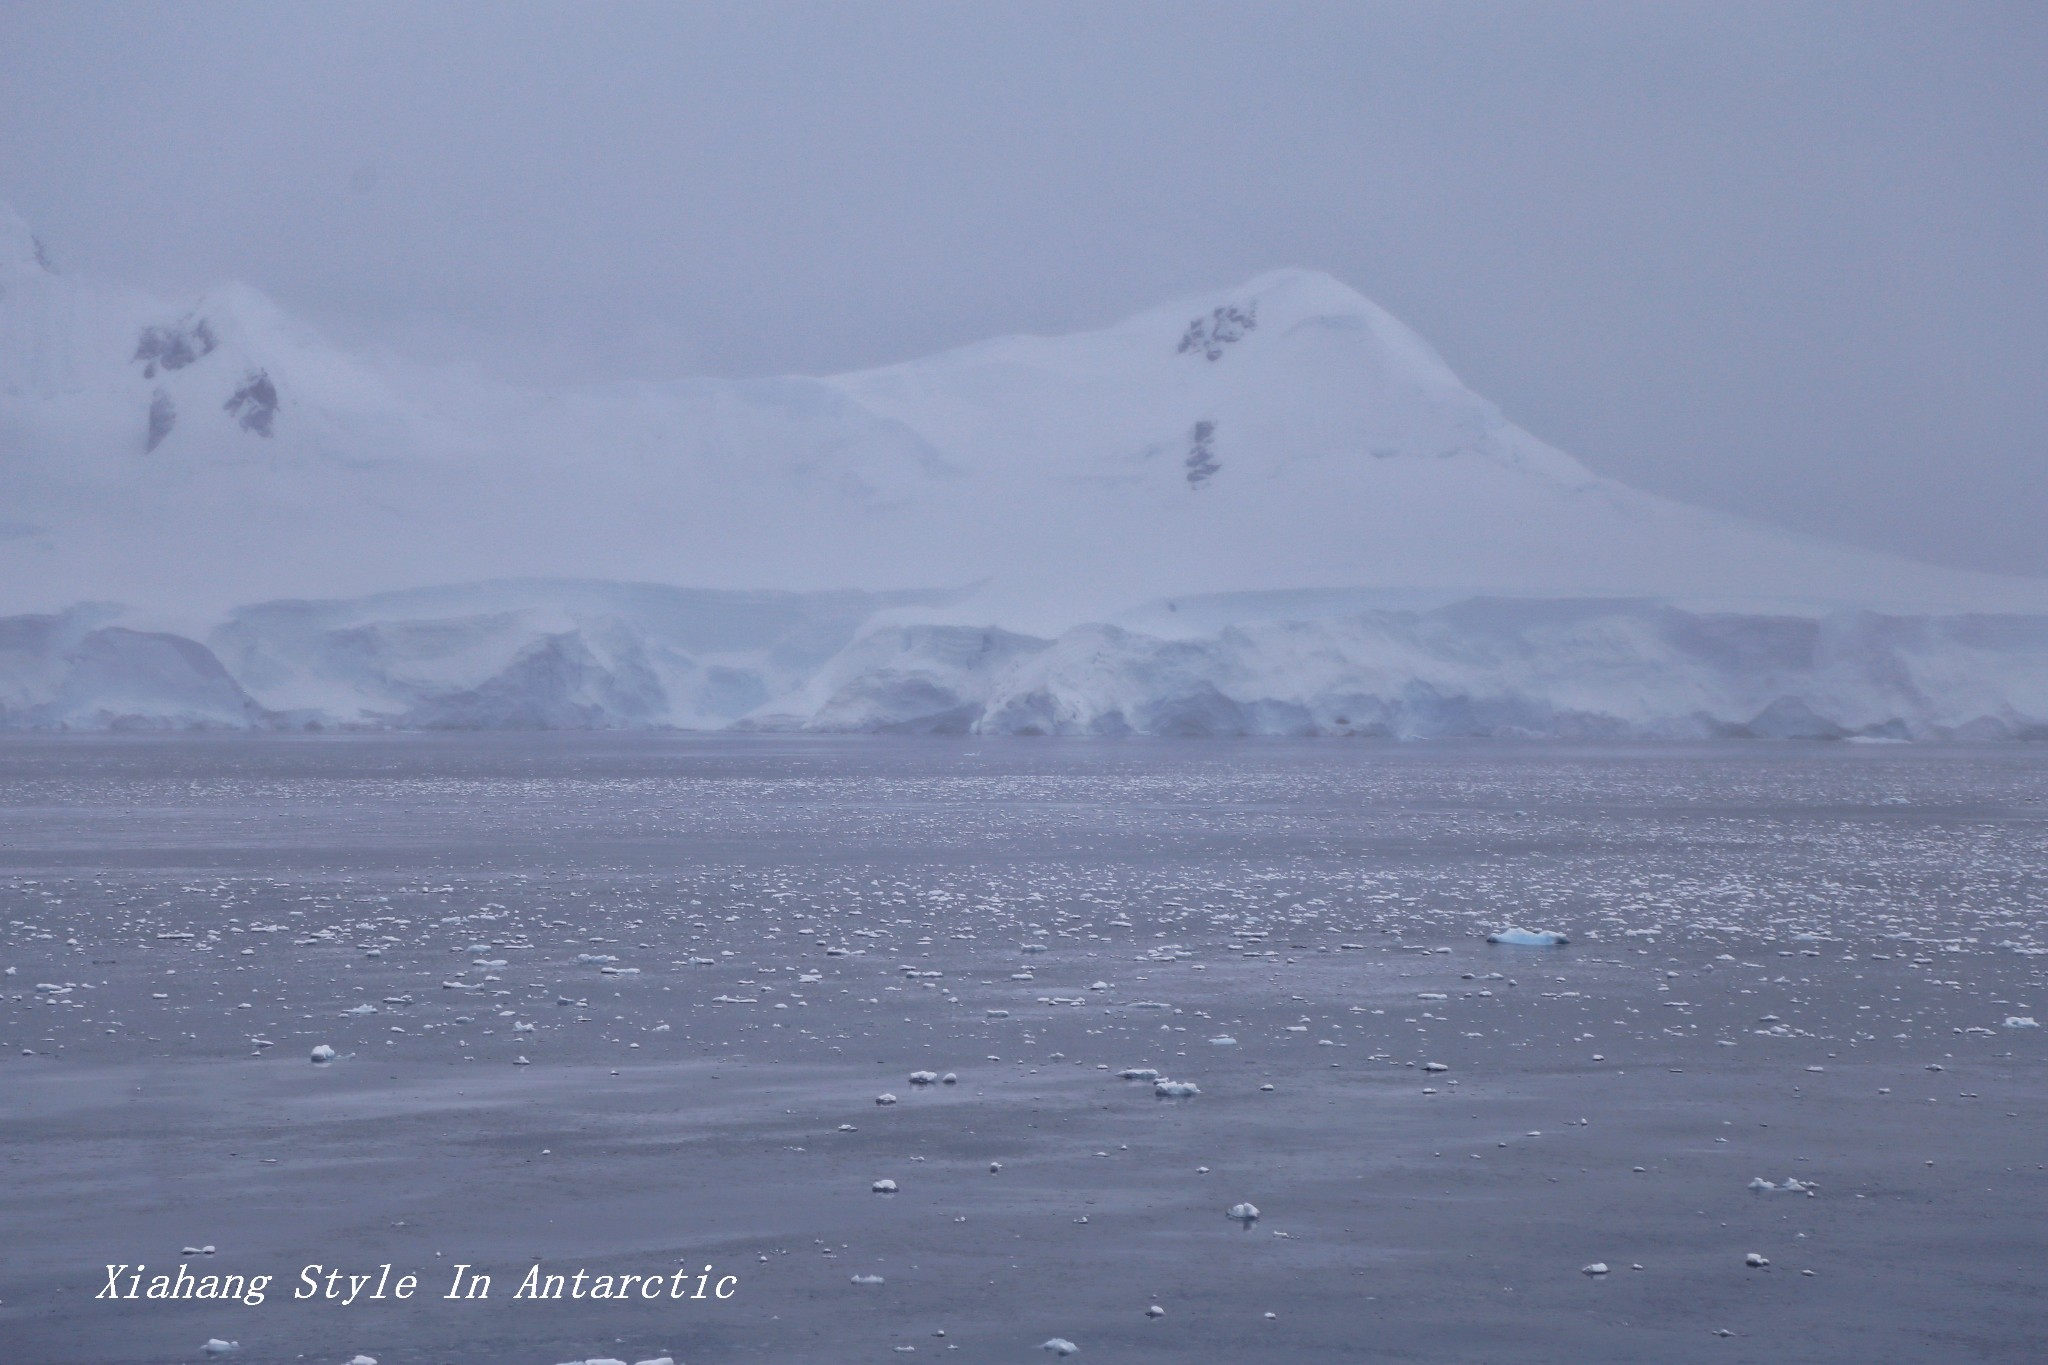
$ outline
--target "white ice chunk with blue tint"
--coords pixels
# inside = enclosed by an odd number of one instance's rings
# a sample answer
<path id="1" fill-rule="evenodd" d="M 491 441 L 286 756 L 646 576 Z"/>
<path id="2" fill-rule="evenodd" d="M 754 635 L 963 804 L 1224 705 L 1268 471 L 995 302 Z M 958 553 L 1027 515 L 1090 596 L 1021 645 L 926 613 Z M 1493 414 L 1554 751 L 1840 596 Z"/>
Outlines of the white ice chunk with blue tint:
<path id="1" fill-rule="evenodd" d="M 1568 937 L 1561 932 L 1548 930 L 1532 930 L 1510 927 L 1488 935 L 1487 942 L 1493 944 L 1516 946 L 1545 947 L 1563 946 L 1569 943 Z"/>

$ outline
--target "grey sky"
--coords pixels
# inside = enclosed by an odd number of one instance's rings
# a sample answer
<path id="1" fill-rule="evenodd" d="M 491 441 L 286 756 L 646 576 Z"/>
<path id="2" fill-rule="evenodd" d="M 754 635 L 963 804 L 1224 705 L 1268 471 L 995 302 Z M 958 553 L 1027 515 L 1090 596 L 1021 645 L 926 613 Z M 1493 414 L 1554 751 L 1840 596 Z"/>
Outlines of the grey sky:
<path id="1" fill-rule="evenodd" d="M 341 340 L 478 360 L 518 378 L 827 371 L 901 359 L 1001 332 L 1072 330 L 1285 264 L 1328 269 L 1407 319 L 1513 419 L 1603 471 L 1648 488 L 1843 539 L 1969 566 L 2048 574 L 2048 6 L 1937 1 L 1920 4 L 1107 4 L 291 5 L 0 5 L 0 195 L 37 224 L 61 266 L 177 290 L 243 277 Z"/>

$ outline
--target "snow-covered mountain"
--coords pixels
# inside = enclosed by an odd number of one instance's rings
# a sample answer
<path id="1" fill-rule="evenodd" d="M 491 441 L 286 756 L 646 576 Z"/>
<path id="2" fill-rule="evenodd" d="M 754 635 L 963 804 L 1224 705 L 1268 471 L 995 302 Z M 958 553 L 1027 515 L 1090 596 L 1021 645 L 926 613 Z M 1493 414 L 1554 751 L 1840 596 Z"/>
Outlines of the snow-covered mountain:
<path id="1" fill-rule="evenodd" d="M 1827 544 L 1671 502 L 1601 478 L 1508 422 L 1401 323 L 1327 275 L 1287 270 L 1073 337 L 1011 337 L 912 362 L 840 377 L 614 383 L 544 391 L 337 350 L 245 285 L 172 301 L 55 272 L 21 219 L 0 207 L 0 611 L 0 724 L 725 725 L 1121 732 L 2031 733 L 2048 714 L 2037 687 L 2048 582 L 1952 571 Z M 154 693 L 94 702 L 79 689 L 172 630 L 194 650 L 189 677 L 159 659 Z M 130 603 L 118 626 L 76 603 Z"/>

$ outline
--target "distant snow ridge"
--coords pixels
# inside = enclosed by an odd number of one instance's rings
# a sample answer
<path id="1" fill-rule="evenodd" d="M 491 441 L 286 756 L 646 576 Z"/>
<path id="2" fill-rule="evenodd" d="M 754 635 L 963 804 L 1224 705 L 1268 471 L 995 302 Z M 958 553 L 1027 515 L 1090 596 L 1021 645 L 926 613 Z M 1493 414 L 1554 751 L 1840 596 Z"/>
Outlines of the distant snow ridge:
<path id="1" fill-rule="evenodd" d="M 106 609 L 0 619 L 0 727 L 97 729 L 143 726 L 412 729 L 660 728 L 1013 735 L 1476 737 L 1630 739 L 2048 739 L 2048 617 L 1916 617 L 1845 611 L 1812 618 L 1706 613 L 1632 601 L 1471 601 L 1426 611 L 1371 610 L 1262 620 L 1240 601 L 1237 624 L 1178 638 L 1097 622 L 1049 638 L 996 628 L 900 620 L 959 611 L 957 594 L 727 593 L 587 581 L 510 581 L 339 601 L 270 603 L 237 610 L 207 641 L 111 626 Z M 1209 608 L 1191 600 L 1184 615 L 1199 620 Z"/>

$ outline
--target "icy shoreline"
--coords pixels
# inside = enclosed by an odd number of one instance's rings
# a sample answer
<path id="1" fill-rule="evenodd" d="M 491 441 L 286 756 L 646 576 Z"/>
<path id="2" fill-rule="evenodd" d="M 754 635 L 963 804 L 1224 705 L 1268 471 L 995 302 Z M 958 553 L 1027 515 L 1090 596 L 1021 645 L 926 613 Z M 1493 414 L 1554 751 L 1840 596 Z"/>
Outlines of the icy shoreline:
<path id="1" fill-rule="evenodd" d="M 652 729 L 1079 736 L 1301 736 L 1646 739 L 2026 740 L 2048 738 L 2048 615 L 1887 615 L 1865 611 L 1775 615 L 1694 610 L 1652 601 L 1475 599 L 1424 610 L 1371 609 L 1290 620 L 1282 595 L 1173 635 L 1160 608 L 1131 613 L 1132 624 L 1083 623 L 1050 638 L 959 621 L 963 610 L 939 593 L 734 593 L 583 581 L 481 584 L 344 601 L 271 603 L 239 610 L 204 638 L 114 626 L 103 608 L 0 619 L 0 730 L 468 730 Z"/>

